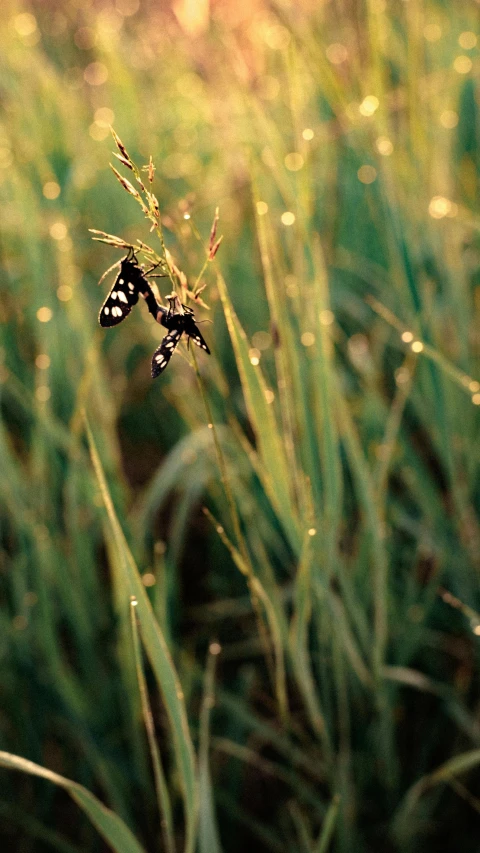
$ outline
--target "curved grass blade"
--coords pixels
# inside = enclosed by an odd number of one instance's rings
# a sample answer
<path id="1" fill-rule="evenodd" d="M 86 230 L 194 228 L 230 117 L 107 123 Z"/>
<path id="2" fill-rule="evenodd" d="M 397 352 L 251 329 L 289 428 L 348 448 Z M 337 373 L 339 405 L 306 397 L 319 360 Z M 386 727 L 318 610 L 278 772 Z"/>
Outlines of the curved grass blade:
<path id="1" fill-rule="evenodd" d="M 249 347 L 245 332 L 239 322 L 232 305 L 223 278 L 219 275 L 217 281 L 223 308 L 239 372 L 249 418 L 257 438 L 260 457 L 271 481 L 271 487 L 275 492 L 280 510 L 280 519 L 295 551 L 300 547 L 297 512 L 292 500 L 292 491 L 291 474 L 285 454 L 284 443 L 271 405 L 267 402 L 266 385 L 260 367 L 252 366 L 248 353 Z"/>
<path id="2" fill-rule="evenodd" d="M 144 721 L 151 755 L 159 812 L 161 819 L 162 832 L 165 849 L 167 853 L 174 853 L 175 849 L 172 813 L 170 798 L 158 748 L 154 725 L 142 660 L 142 651 L 140 642 L 136 611 L 137 603 L 136 599 L 132 599 L 130 603 L 130 611 L 135 663 Z"/>
<path id="3" fill-rule="evenodd" d="M 45 779 L 67 791 L 75 802 L 79 805 L 100 834 L 115 853 L 145 853 L 144 849 L 139 843 L 121 818 L 109 809 L 89 791 L 79 784 L 22 757 L 0 751 L 0 766 Z"/>
<path id="4" fill-rule="evenodd" d="M 411 819 L 420 799 L 427 790 L 442 782 L 449 783 L 454 780 L 457 775 L 464 773 L 480 765 L 480 749 L 475 749 L 455 756 L 447 761 L 434 771 L 420 778 L 407 792 L 394 819 L 394 830 L 398 839 L 402 841 L 408 839 L 415 830 L 415 822 Z"/>
<path id="5" fill-rule="evenodd" d="M 165 638 L 154 616 L 150 602 L 136 565 L 118 520 L 95 443 L 86 415 L 84 417 L 91 456 L 100 489 L 118 554 L 119 563 L 124 575 L 126 595 L 133 596 L 137 599 L 137 603 L 142 640 L 144 645 L 162 695 L 171 728 L 178 772 L 183 795 L 186 826 L 185 841 L 185 853 L 194 853 L 198 807 L 198 797 L 195 758 L 188 722 L 183 693 Z"/>
<path id="6" fill-rule="evenodd" d="M 340 801 L 339 795 L 335 795 L 327 811 L 320 834 L 314 849 L 313 853 L 327 853 L 335 828 L 339 809 Z"/>
<path id="7" fill-rule="evenodd" d="M 281 715 L 285 720 L 288 710 L 288 706 L 284 652 L 284 647 L 282 639 L 281 617 L 259 578 L 254 575 L 240 553 L 235 547 L 226 534 L 224 528 L 218 524 L 212 514 L 204 507 L 204 513 L 211 522 L 223 543 L 229 552 L 233 561 L 239 570 L 248 580 L 251 593 L 258 598 L 264 609 L 275 657 L 275 673 L 274 680 L 277 699 Z"/>

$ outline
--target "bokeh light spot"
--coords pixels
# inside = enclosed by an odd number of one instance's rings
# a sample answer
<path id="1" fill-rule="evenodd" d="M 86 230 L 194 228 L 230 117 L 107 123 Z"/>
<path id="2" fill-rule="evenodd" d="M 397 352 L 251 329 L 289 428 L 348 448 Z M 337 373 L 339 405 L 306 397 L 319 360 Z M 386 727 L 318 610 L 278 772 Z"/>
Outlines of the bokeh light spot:
<path id="1" fill-rule="evenodd" d="M 40 322 L 45 323 L 49 322 L 52 318 L 53 314 L 52 310 L 48 306 L 43 306 L 37 310 L 36 314 L 37 318 Z"/>
<path id="2" fill-rule="evenodd" d="M 432 218 L 439 219 L 443 218 L 448 215 L 451 209 L 451 204 L 450 200 L 442 196 L 434 196 L 431 200 L 429 204 L 428 212 Z"/>
<path id="3" fill-rule="evenodd" d="M 50 357 L 46 354 L 39 354 L 36 358 L 35 363 L 38 369 L 48 369 L 51 363 Z"/>
<path id="4" fill-rule="evenodd" d="M 109 136 L 109 130 L 108 126 L 95 122 L 90 125 L 89 129 L 89 133 L 90 137 L 96 141 L 102 141 Z"/>
<path id="5" fill-rule="evenodd" d="M 36 390 L 35 395 L 36 399 L 41 402 L 47 402 L 51 396 L 51 392 L 49 387 L 45 385 L 40 385 Z"/>
<path id="6" fill-rule="evenodd" d="M 373 166 L 369 165 L 362 165 L 357 172 L 357 176 L 360 182 L 364 184 L 370 184 L 374 182 L 377 176 L 377 171 Z"/>
<path id="7" fill-rule="evenodd" d="M 32 35 L 37 29 L 37 22 L 35 16 L 28 12 L 24 12 L 17 15 L 14 19 L 14 28 L 20 36 L 24 37 Z"/>
<path id="8" fill-rule="evenodd" d="M 348 57 L 348 50 L 343 44 L 339 43 L 333 43 L 327 47 L 326 52 L 327 59 L 334 65 L 339 65 L 346 61 Z"/>
<path id="9" fill-rule="evenodd" d="M 47 181 L 43 186 L 43 193 L 44 197 L 50 200 L 54 200 L 60 195 L 61 189 L 58 183 L 54 181 Z"/>
<path id="10" fill-rule="evenodd" d="M 411 374 L 410 370 L 406 367 L 402 366 L 395 371 L 395 380 L 397 385 L 400 386 L 406 384 L 410 380 Z"/>
<path id="11" fill-rule="evenodd" d="M 393 152 L 393 145 L 390 139 L 384 136 L 381 136 L 376 139 L 375 145 L 380 155 L 385 156 L 390 156 Z"/>
<path id="12" fill-rule="evenodd" d="M 423 34 L 426 40 L 432 43 L 436 42 L 441 38 L 442 34 L 442 30 L 439 24 L 435 23 L 431 23 L 424 26 Z"/>
<path id="13" fill-rule="evenodd" d="M 320 312 L 319 317 L 320 323 L 325 326 L 328 326 L 334 323 L 334 316 L 333 312 L 329 309 L 324 309 Z"/>
<path id="14" fill-rule="evenodd" d="M 444 110 L 440 116 L 440 123 L 444 128 L 448 129 L 452 129 L 458 125 L 459 119 L 458 113 L 452 110 Z"/>
<path id="15" fill-rule="evenodd" d="M 257 331 L 252 337 L 252 342 L 255 348 L 261 351 L 265 351 L 271 346 L 272 342 L 272 337 L 270 333 L 266 331 Z"/>
<path id="16" fill-rule="evenodd" d="M 99 86 L 104 84 L 107 80 L 109 75 L 107 67 L 103 63 L 95 61 L 89 64 L 85 69 L 83 75 L 86 82 L 92 86 Z"/>
<path id="17" fill-rule="evenodd" d="M 472 60 L 467 56 L 463 55 L 459 55 L 454 59 L 453 67 L 456 72 L 460 74 L 466 74 L 470 72 L 473 66 Z"/>
<path id="18" fill-rule="evenodd" d="M 373 95 L 368 95 L 370 96 L 366 96 L 359 106 L 359 111 L 363 116 L 368 117 L 372 116 L 375 113 L 379 106 L 379 101 L 377 97 Z"/>
<path id="19" fill-rule="evenodd" d="M 94 114 L 94 119 L 96 124 L 102 127 L 110 128 L 114 123 L 115 119 L 115 115 L 112 109 L 108 107 L 102 107 L 97 109 Z"/>
<path id="20" fill-rule="evenodd" d="M 73 295 L 73 289 L 68 285 L 64 284 L 59 286 L 57 290 L 57 296 L 60 301 L 65 302 L 70 301 Z"/>
<path id="21" fill-rule="evenodd" d="M 266 202 L 262 201 L 257 201 L 256 206 L 257 214 L 261 216 L 266 214 L 268 211 L 268 205 Z"/>
<path id="22" fill-rule="evenodd" d="M 64 222 L 54 222 L 50 227 L 49 232 L 51 237 L 55 240 L 60 241 L 66 238 L 68 233 L 68 229 Z"/>
<path id="23" fill-rule="evenodd" d="M 477 37 L 475 33 L 470 31 L 466 31 L 461 33 L 458 39 L 458 42 L 461 48 L 465 50 L 470 50 L 476 47 L 477 43 Z"/>
<path id="24" fill-rule="evenodd" d="M 308 347 L 312 346 L 315 342 L 315 335 L 311 332 L 306 332 L 302 333 L 301 338 L 301 342 L 303 346 Z"/>
<path id="25" fill-rule="evenodd" d="M 295 221 L 295 215 L 294 213 L 289 211 L 285 211 L 281 216 L 281 222 L 286 226 L 292 226 Z"/>
<path id="26" fill-rule="evenodd" d="M 291 39 L 291 35 L 287 28 L 279 24 L 275 24 L 267 28 L 264 36 L 267 46 L 275 50 L 283 50 L 287 48 Z"/>
<path id="27" fill-rule="evenodd" d="M 74 42 L 77 47 L 82 50 L 89 50 L 93 48 L 96 42 L 96 33 L 92 28 L 88 27 L 81 27 L 75 32 L 74 37 Z"/>
<path id="28" fill-rule="evenodd" d="M 293 152 L 286 155 L 284 162 L 286 167 L 290 171 L 295 172 L 300 170 L 304 164 L 304 158 L 299 152 Z"/>

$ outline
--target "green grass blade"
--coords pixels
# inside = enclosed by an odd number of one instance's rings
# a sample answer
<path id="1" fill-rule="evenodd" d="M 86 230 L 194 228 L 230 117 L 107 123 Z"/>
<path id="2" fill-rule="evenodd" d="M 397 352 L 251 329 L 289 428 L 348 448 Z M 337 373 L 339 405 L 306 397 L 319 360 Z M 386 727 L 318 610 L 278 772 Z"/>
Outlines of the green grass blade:
<path id="1" fill-rule="evenodd" d="M 294 610 L 291 625 L 289 640 L 294 672 L 307 709 L 310 717 L 311 724 L 322 740 L 326 749 L 330 751 L 331 747 L 326 722 L 313 676 L 308 645 L 308 632 L 311 619 L 312 602 L 311 565 L 312 555 L 310 538 L 307 533 L 302 556 L 298 567 L 293 596 Z"/>
<path id="2" fill-rule="evenodd" d="M 394 819 L 394 830 L 398 840 L 404 840 L 411 836 L 415 831 L 414 813 L 423 794 L 432 787 L 443 782 L 448 783 L 458 775 L 467 772 L 480 764 L 480 749 L 475 749 L 455 756 L 447 761 L 434 771 L 418 780 L 407 792 Z"/>
<path id="3" fill-rule="evenodd" d="M 200 853 L 221 853 L 222 849 L 218 832 L 210 770 L 209 752 L 210 742 L 210 714 L 215 701 L 214 696 L 215 670 L 216 658 L 220 648 L 217 644 L 211 643 L 209 650 L 204 682 L 204 690 L 200 716 L 199 759 L 199 776 L 200 798 L 199 821 L 199 847 Z"/>
<path id="4" fill-rule="evenodd" d="M 137 598 L 142 640 L 163 697 L 171 728 L 178 771 L 183 795 L 186 825 L 185 848 L 186 853 L 193 853 L 196 833 L 198 796 L 194 750 L 189 729 L 185 703 L 182 689 L 163 634 L 154 616 L 151 605 L 134 560 L 127 543 L 116 514 L 92 433 L 85 416 L 87 433 L 92 461 L 121 563 L 124 571 L 126 594 Z"/>
<path id="5" fill-rule="evenodd" d="M 82 786 L 62 776 L 21 757 L 0 750 L 0 765 L 6 768 L 22 772 L 45 779 L 66 790 L 74 800 L 82 809 L 103 838 L 115 853 L 146 853 L 142 847 L 135 838 L 132 832 L 118 816 L 104 805 L 90 792 Z"/>
<path id="6" fill-rule="evenodd" d="M 271 481 L 271 488 L 275 491 L 281 513 L 281 520 L 295 550 L 299 547 L 299 530 L 296 510 L 292 502 L 291 479 L 282 439 L 271 404 L 267 402 L 267 387 L 259 366 L 253 366 L 248 355 L 249 348 L 246 334 L 241 326 L 231 303 L 223 277 L 219 276 L 217 281 L 226 320 L 235 355 L 249 417 L 257 439 L 260 456 Z"/>
<path id="7" fill-rule="evenodd" d="M 222 526 L 217 523 L 211 513 L 205 509 L 205 513 L 214 526 L 221 540 L 229 552 L 235 564 L 242 574 L 247 578 L 254 605 L 258 609 L 257 599 L 263 607 L 265 614 L 275 655 L 275 669 L 274 680 L 277 699 L 280 711 L 284 718 L 287 713 L 287 695 L 284 650 L 281 627 L 282 619 L 275 606 L 275 602 L 271 599 L 259 578 L 253 575 L 251 568 L 245 561 L 242 555 L 229 539 Z"/>
<path id="8" fill-rule="evenodd" d="M 133 645 L 137 677 L 140 694 L 143 715 L 151 756 L 159 811 L 165 848 L 168 853 L 174 853 L 175 849 L 172 813 L 169 791 L 164 774 L 157 742 L 142 660 L 142 656 L 136 612 L 137 604 L 136 598 L 130 601 L 130 609 Z"/>
<path id="9" fill-rule="evenodd" d="M 340 804 L 340 797 L 335 794 L 327 811 L 320 834 L 314 849 L 313 853 L 327 853 L 335 828 Z"/>

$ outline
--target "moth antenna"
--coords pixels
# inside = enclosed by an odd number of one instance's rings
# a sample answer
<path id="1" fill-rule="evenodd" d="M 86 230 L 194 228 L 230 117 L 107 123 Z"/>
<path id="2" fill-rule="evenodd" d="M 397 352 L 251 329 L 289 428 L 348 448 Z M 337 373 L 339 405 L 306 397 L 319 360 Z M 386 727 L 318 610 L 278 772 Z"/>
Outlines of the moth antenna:
<path id="1" fill-rule="evenodd" d="M 98 285 L 102 284 L 102 283 L 111 271 L 113 271 L 115 268 L 120 266 L 121 262 L 122 261 L 117 261 L 117 262 L 110 266 L 102 275 L 98 282 Z"/>
<path id="2" fill-rule="evenodd" d="M 159 261 L 150 268 L 149 270 L 145 271 L 145 275 L 150 275 L 151 272 L 160 266 L 161 266 L 162 261 Z M 167 274 L 163 274 L 164 278 Z"/>

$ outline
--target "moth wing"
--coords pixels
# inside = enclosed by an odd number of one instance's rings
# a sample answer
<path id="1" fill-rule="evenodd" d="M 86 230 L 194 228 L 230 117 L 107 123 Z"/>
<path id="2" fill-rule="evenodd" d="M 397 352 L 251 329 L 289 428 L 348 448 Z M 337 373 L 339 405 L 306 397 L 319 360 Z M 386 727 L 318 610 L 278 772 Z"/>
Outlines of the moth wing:
<path id="1" fill-rule="evenodd" d="M 134 305 L 138 302 L 139 294 L 139 273 L 141 278 L 141 272 L 136 264 L 126 259 L 121 262 L 120 271 L 111 290 L 101 308 L 99 314 L 99 322 L 102 327 L 109 327 L 114 326 L 123 321 L 128 315 Z"/>
<path id="2" fill-rule="evenodd" d="M 210 354 L 209 348 L 195 323 L 193 323 L 189 329 L 187 333 L 190 339 L 199 347 L 205 351 Z"/>
<path id="3" fill-rule="evenodd" d="M 174 329 L 164 337 L 161 344 L 155 352 L 152 358 L 151 368 L 152 378 L 155 378 L 161 374 L 166 368 L 178 344 L 182 335 L 182 330 Z"/>

